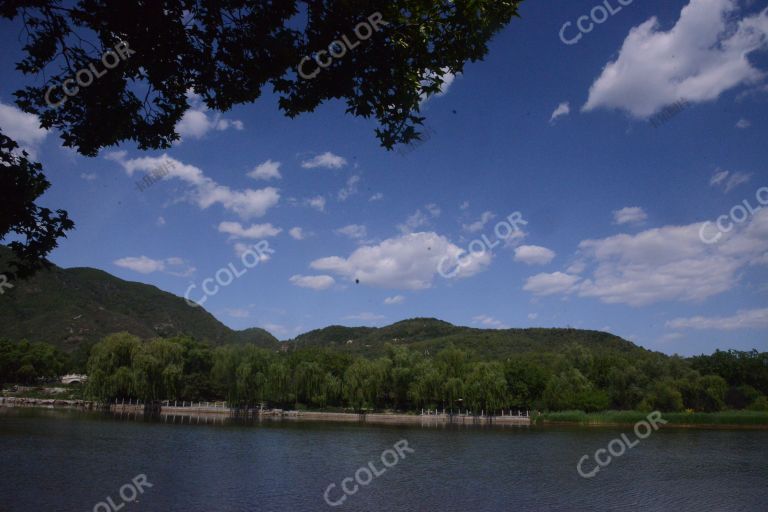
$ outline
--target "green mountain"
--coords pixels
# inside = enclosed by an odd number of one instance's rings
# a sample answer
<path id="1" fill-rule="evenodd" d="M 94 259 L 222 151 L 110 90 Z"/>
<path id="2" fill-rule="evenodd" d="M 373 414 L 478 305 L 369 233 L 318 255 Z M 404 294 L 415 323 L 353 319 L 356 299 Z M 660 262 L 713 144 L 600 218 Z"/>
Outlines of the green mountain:
<path id="1" fill-rule="evenodd" d="M 469 350 L 484 359 L 503 359 L 513 354 L 529 352 L 556 352 L 573 343 L 577 343 L 587 348 L 627 354 L 648 351 L 628 341 L 606 332 L 565 328 L 496 329 L 480 329 L 458 326 L 433 318 L 413 318 L 380 328 L 332 326 L 308 332 L 286 342 L 286 348 L 327 347 L 350 353 L 373 357 L 386 353 L 386 344 L 405 345 L 412 349 L 433 354 L 449 346 Z"/>
<path id="2" fill-rule="evenodd" d="M 185 334 L 215 344 L 251 342 L 265 348 L 278 349 L 279 341 L 267 331 L 257 328 L 235 331 L 224 325 L 201 307 L 190 307 L 184 299 L 150 285 L 122 280 L 100 270 L 89 268 L 62 269 L 54 265 L 49 269 L 41 271 L 28 280 L 13 281 L 13 289 L 4 289 L 0 297 L 0 338 L 48 342 L 67 351 L 73 351 L 82 345 L 98 341 L 108 334 L 125 331 L 143 338 L 165 337 Z M 0 274 L 7 268 L 12 254 L 6 247 L 0 246 Z"/>
<path id="3" fill-rule="evenodd" d="M 89 268 L 62 269 L 54 265 L 50 269 L 42 271 L 29 280 L 13 282 L 14 288 L 0 295 L 0 338 L 48 342 L 67 351 L 98 341 L 108 334 L 125 331 L 142 338 L 165 337 L 185 334 L 218 345 L 228 343 L 252 343 L 265 348 L 291 350 L 310 347 L 329 348 L 352 354 L 374 357 L 385 354 L 387 344 L 405 345 L 413 349 L 434 354 L 448 346 L 466 349 L 484 359 L 503 359 L 517 353 L 534 352 L 556 352 L 573 343 L 577 343 L 589 349 L 598 349 L 628 354 L 646 350 L 611 334 L 597 331 L 542 328 L 494 330 L 458 326 L 433 318 L 417 318 L 401 321 L 381 328 L 332 326 L 307 332 L 282 344 L 264 329 L 256 328 L 234 331 L 220 322 L 201 307 L 190 307 L 184 299 L 150 285 L 122 280 L 100 270 Z M 0 245 L 0 274 L 5 267 L 12 253 Z"/>

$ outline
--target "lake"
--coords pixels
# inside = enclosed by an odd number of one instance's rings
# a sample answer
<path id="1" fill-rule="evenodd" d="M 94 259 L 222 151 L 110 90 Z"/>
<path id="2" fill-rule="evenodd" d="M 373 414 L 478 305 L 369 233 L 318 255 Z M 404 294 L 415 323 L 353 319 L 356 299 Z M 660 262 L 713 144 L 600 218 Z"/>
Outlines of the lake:
<path id="1" fill-rule="evenodd" d="M 122 418 L 105 413 L 0 408 L 0 508 L 3 512 L 28 511 L 256 511 L 490 511 L 509 510 L 576 511 L 580 510 L 707 511 L 768 510 L 768 431 L 660 429 L 612 461 L 591 479 L 579 476 L 576 465 L 586 454 L 585 471 L 594 467 L 593 454 L 624 433 L 632 439 L 632 427 L 409 427 L 300 422 L 178 424 Z"/>

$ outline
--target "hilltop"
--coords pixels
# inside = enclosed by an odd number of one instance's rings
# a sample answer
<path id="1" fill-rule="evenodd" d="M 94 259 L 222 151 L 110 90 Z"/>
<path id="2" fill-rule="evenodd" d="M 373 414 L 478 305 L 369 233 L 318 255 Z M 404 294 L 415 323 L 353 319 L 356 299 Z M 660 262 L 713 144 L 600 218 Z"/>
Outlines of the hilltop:
<path id="1" fill-rule="evenodd" d="M 108 334 L 125 331 L 143 338 L 189 335 L 215 345 L 250 342 L 265 348 L 277 349 L 279 341 L 264 329 L 254 328 L 243 331 L 235 331 L 226 326 L 201 307 L 190 307 L 182 298 L 150 285 L 122 280 L 106 272 L 91 268 L 76 268 L 64 269 L 54 265 L 41 271 L 28 280 L 14 281 L 14 288 L 0 295 L 0 338 L 47 342 L 69 352 L 83 345 L 98 341 Z M 7 248 L 0 246 L 0 274 L 12 255 Z"/>

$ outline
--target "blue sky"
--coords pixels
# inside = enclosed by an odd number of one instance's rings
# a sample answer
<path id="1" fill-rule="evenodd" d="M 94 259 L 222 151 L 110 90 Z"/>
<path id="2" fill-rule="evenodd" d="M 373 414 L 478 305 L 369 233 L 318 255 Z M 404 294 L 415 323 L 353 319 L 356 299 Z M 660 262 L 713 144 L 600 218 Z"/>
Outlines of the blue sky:
<path id="1" fill-rule="evenodd" d="M 566 22 L 565 39 L 578 38 L 577 20 L 602 4 L 594 0 L 562 1 L 522 3 L 521 16 L 493 39 L 487 60 L 470 65 L 423 105 L 431 137 L 403 154 L 379 147 L 372 121 L 345 116 L 343 103 L 331 103 L 293 120 L 284 117 L 268 92 L 256 103 L 224 113 L 207 112 L 190 96 L 191 110 L 178 128 L 183 140 L 168 151 L 141 152 L 128 144 L 87 159 L 62 146 L 57 134 L 37 129 L 36 119 L 12 107 L 12 92 L 24 84 L 18 73 L 7 71 L 0 87 L 0 127 L 35 154 L 53 185 L 40 203 L 67 210 L 78 226 L 50 257 L 60 267 L 97 267 L 126 280 L 148 283 L 175 294 L 202 300 L 202 282 L 230 264 L 241 273 L 243 251 L 264 239 L 274 252 L 205 300 L 205 308 L 233 329 L 262 326 L 283 340 L 326 324 L 383 325 L 414 316 L 428 316 L 475 327 L 571 327 L 607 330 L 653 350 L 687 355 L 727 348 L 768 350 L 768 207 L 758 211 L 761 197 L 767 205 L 768 13 L 765 1 L 661 0 L 630 3 L 618 10 L 618 0 L 606 2 L 615 13 L 570 45 L 558 35 Z M 527 223 L 518 234 L 469 259 L 453 278 L 442 277 L 437 267 L 443 257 L 449 262 L 483 235 L 493 244 L 498 225 L 516 211 Z M 19 57 L 18 28 L 4 21 L 0 31 L 3 67 L 10 71 Z M 682 99 L 687 106 L 655 128 L 648 122 L 651 115 Z M 141 191 L 135 183 L 164 163 L 171 169 L 160 180 Z M 721 214 L 722 234 L 714 223 Z"/>

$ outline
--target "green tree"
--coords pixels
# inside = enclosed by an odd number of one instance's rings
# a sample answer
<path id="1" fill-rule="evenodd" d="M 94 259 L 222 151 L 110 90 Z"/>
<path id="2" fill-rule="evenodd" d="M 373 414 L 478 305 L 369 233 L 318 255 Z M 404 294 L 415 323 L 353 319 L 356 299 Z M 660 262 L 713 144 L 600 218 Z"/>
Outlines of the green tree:
<path id="1" fill-rule="evenodd" d="M 486 414 L 491 414 L 495 411 L 508 406 L 507 395 L 507 384 L 504 374 L 503 366 L 497 362 L 480 362 L 473 365 L 468 375 L 465 387 L 468 405 L 476 412 L 485 411 Z"/>
<path id="2" fill-rule="evenodd" d="M 102 341 L 93 346 L 88 363 L 88 379 L 86 387 L 86 394 L 98 400 L 105 401 L 118 398 L 136 397 L 135 391 L 134 374 L 132 368 L 133 352 L 137 350 L 141 343 L 140 339 L 127 333 L 119 333 L 108 336 Z"/>
<path id="3" fill-rule="evenodd" d="M 59 210 L 55 212 L 34 203 L 51 186 L 42 171 L 42 164 L 30 161 L 26 151 L 19 151 L 18 144 L 0 131 L 0 194 L 0 241 L 12 235 L 21 239 L 10 242 L 9 247 L 14 251 L 15 259 L 9 263 L 11 268 L 4 272 L 9 279 L 27 277 L 39 269 L 49 265 L 45 258 L 57 245 L 57 240 L 62 237 L 66 237 L 65 232 L 74 228 L 74 224 L 68 217 L 67 211 Z"/>
<path id="4" fill-rule="evenodd" d="M 154 339 L 148 342 L 142 343 L 133 349 L 132 354 L 131 366 L 135 391 L 140 399 L 147 401 L 153 401 L 169 399 L 178 396 L 181 391 L 183 368 L 183 348 L 180 344 L 170 340 L 160 339 Z"/>

